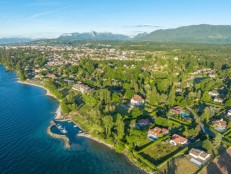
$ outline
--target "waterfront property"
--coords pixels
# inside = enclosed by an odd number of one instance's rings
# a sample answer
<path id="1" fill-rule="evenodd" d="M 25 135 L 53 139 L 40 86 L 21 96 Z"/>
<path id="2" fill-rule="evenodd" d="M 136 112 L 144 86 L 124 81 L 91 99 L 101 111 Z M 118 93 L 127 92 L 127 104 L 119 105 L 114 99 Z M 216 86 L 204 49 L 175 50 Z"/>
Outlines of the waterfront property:
<path id="1" fill-rule="evenodd" d="M 175 146 L 178 145 L 182 145 L 187 144 L 188 140 L 185 138 L 177 134 L 173 134 L 171 139 L 169 143 Z"/>
<path id="2" fill-rule="evenodd" d="M 189 152 L 189 154 L 192 158 L 189 160 L 191 161 L 200 166 L 201 166 L 205 163 L 210 159 L 210 154 L 207 153 L 203 151 L 198 149 L 192 148 Z"/>
<path id="3" fill-rule="evenodd" d="M 138 106 L 142 106 L 144 104 L 144 100 L 141 96 L 137 95 L 134 95 L 130 101 L 131 105 Z"/>
<path id="4" fill-rule="evenodd" d="M 89 86 L 85 85 L 80 82 L 76 84 L 75 84 L 72 89 L 75 90 L 82 92 L 80 93 L 85 93 L 92 90 L 91 89 Z"/>
<path id="5" fill-rule="evenodd" d="M 161 128 L 156 126 L 155 128 L 149 130 L 148 132 L 148 136 L 152 141 L 159 138 L 159 137 L 163 137 L 161 136 L 165 135 L 169 133 L 169 130 L 165 128 Z"/>

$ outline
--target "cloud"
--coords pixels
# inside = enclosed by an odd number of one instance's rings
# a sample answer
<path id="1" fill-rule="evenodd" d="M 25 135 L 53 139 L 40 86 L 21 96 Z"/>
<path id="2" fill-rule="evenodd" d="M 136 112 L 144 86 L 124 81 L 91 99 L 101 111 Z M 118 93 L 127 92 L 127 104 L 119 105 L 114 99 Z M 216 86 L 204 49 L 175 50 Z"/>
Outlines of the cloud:
<path id="1" fill-rule="evenodd" d="M 38 13 L 36 13 L 32 15 L 29 17 L 28 18 L 29 20 L 34 19 L 36 19 L 40 17 L 49 15 L 54 14 L 61 11 L 71 8 L 76 7 L 73 5 L 68 6 L 64 7 L 49 11 Z"/>
<path id="2" fill-rule="evenodd" d="M 53 14 L 59 11 L 60 10 L 54 10 L 45 12 L 37 13 L 36 13 L 29 17 L 28 19 L 34 19 L 44 16 L 48 15 Z"/>

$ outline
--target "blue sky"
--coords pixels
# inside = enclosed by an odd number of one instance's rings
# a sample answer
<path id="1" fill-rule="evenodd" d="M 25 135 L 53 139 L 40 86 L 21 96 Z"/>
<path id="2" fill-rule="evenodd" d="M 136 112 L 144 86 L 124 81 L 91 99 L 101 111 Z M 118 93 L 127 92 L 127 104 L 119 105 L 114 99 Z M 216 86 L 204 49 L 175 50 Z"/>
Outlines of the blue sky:
<path id="1" fill-rule="evenodd" d="M 141 32 L 150 32 L 158 29 L 173 28 L 181 26 L 206 23 L 207 24 L 214 24 L 231 25 L 231 1 L 227 0 L 144 0 L 0 0 L 0 37 L 11 37 L 15 36 L 20 37 L 31 37 L 35 38 L 48 37 L 56 37 L 63 33 L 93 31 L 119 33 L 126 34 L 131 36 Z"/>

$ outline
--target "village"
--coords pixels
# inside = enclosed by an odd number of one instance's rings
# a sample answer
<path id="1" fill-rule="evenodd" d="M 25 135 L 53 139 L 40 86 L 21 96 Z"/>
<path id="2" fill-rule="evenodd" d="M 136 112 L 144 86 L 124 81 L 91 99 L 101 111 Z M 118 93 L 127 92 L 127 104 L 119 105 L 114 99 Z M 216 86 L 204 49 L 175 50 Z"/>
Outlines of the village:
<path id="1" fill-rule="evenodd" d="M 229 97 L 230 93 L 229 87 L 230 79 L 219 76 L 221 70 L 214 68 L 199 66 L 192 67 L 190 70 L 182 67 L 184 63 L 180 56 L 170 56 L 163 52 L 139 51 L 123 51 L 110 45 L 97 45 L 103 48 L 89 47 L 89 44 L 79 46 L 2 46 L 6 51 L 11 50 L 36 51 L 45 56 L 46 60 L 42 66 L 38 64 L 32 65 L 28 64 L 23 71 L 25 78 L 24 80 L 33 83 L 38 83 L 43 86 L 48 82 L 54 86 L 52 89 L 57 91 L 66 97 L 61 107 L 65 106 L 64 112 L 77 112 L 90 124 L 91 113 L 97 105 L 97 102 L 101 103 L 108 110 L 104 111 L 113 115 L 120 114 L 124 117 L 122 122 L 125 126 L 122 130 L 129 130 L 130 133 L 126 139 L 124 135 L 120 138 L 122 142 L 126 141 L 125 146 L 132 151 L 134 158 L 138 159 L 153 170 L 162 170 L 170 160 L 186 153 L 183 158 L 189 166 L 193 166 L 194 173 L 200 170 L 207 165 L 220 153 L 216 151 L 220 145 L 231 146 L 231 102 Z M 133 77 L 137 71 L 137 83 L 128 78 Z M 217 149 L 212 146 L 211 139 L 218 144 Z M 68 101 L 70 96 L 74 96 L 72 102 Z M 96 133 L 95 130 L 91 130 L 95 134 L 103 134 L 100 131 Z M 132 135 L 132 131 L 136 132 L 138 135 Z M 145 59 L 148 54 L 152 58 Z M 171 75 L 172 79 L 164 78 Z M 171 61 L 172 65 L 168 64 L 167 61 Z M 12 59 L 17 57 L 11 55 Z"/>

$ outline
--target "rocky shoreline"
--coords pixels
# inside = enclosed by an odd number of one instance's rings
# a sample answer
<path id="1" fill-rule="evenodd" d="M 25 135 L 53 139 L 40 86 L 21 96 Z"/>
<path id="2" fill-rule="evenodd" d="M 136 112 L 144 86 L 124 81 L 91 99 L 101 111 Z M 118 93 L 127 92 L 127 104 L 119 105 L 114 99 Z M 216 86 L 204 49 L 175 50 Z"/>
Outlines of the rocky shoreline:
<path id="1" fill-rule="evenodd" d="M 51 132 L 51 127 L 54 126 L 55 126 L 55 122 L 53 121 L 51 121 L 49 127 L 47 129 L 47 134 L 48 134 L 53 137 L 59 139 L 63 139 L 65 144 L 65 148 L 70 148 L 71 146 L 70 147 L 70 142 L 68 137 L 64 135 L 54 134 L 56 133 Z"/>

